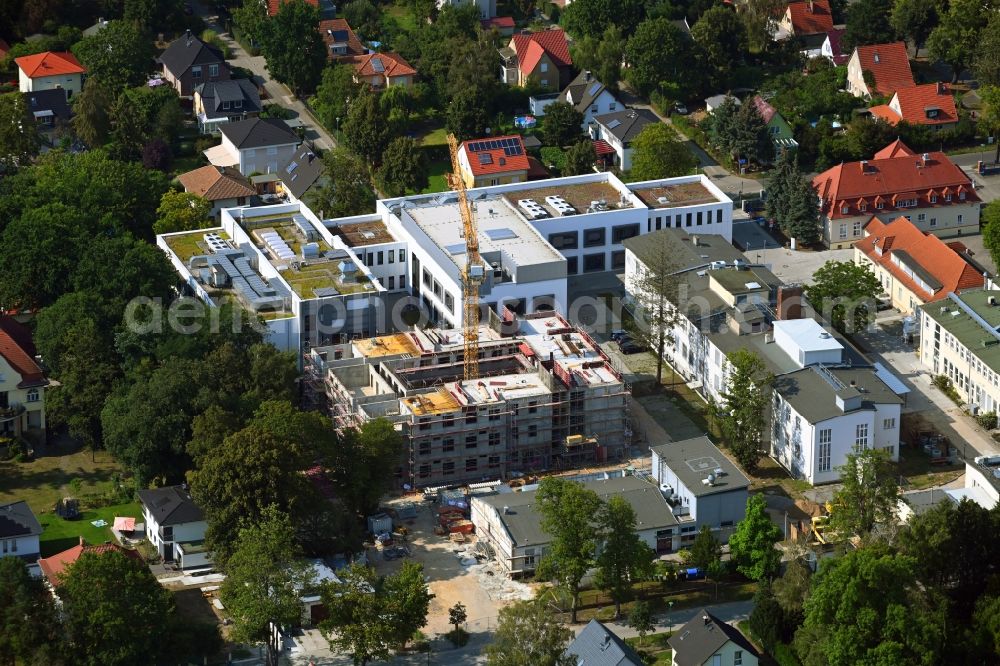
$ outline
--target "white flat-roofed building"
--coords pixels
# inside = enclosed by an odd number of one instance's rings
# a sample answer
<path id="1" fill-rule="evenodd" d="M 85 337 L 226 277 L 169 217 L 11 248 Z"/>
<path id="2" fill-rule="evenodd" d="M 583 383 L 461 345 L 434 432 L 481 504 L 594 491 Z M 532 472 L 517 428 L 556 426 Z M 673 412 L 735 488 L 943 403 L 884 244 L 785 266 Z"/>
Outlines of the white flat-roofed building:
<path id="1" fill-rule="evenodd" d="M 818 322 L 812 319 L 796 319 L 792 320 L 778 320 L 773 323 L 773 343 L 779 347 L 802 367 L 818 363 L 831 364 L 838 364 L 842 362 L 844 346 Z"/>
<path id="2" fill-rule="evenodd" d="M 384 224 L 381 214 L 370 214 L 324 221 L 325 225 L 331 234 L 340 238 L 369 270 L 373 276 L 386 291 L 405 291 L 408 286 L 408 258 L 407 243 L 393 235 Z"/>

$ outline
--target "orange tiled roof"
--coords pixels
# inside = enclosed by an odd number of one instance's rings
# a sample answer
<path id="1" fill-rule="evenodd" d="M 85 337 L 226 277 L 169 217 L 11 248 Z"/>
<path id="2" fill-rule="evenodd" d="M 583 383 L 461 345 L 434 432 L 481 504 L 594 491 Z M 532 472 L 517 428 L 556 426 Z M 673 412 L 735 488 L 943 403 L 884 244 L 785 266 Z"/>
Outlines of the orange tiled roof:
<path id="1" fill-rule="evenodd" d="M 879 212 L 875 204 L 881 200 L 884 208 L 892 204 L 893 196 L 914 193 L 919 209 L 980 201 L 967 175 L 941 152 L 927 153 L 927 160 L 913 154 L 903 143 L 895 146 L 896 157 L 877 158 L 866 162 L 851 162 L 837 165 L 813 178 L 813 186 L 821 199 L 823 212 L 830 220 Z M 892 144 L 878 153 L 884 154 L 896 144 Z M 866 202 L 867 209 L 860 208 L 859 202 Z"/>
<path id="2" fill-rule="evenodd" d="M 81 74 L 87 71 L 73 54 L 68 52 L 54 52 L 50 51 L 14 59 L 17 66 L 30 78 L 36 78 L 72 74 Z"/>
<path id="3" fill-rule="evenodd" d="M 914 293 L 920 295 L 925 302 L 931 302 L 944 298 L 951 292 L 959 292 L 963 289 L 982 288 L 983 278 L 978 268 L 972 264 L 958 251 L 933 234 L 923 232 L 903 216 L 887 223 L 873 217 L 865 227 L 866 237 L 855 243 L 855 247 L 866 255 L 869 260 L 883 268 Z M 922 280 L 932 291 L 925 289 L 911 275 L 914 267 L 908 272 L 892 260 L 894 256 L 898 260 L 911 264 L 915 262 L 922 273 Z"/>
<path id="4" fill-rule="evenodd" d="M 220 167 L 212 165 L 208 165 L 179 175 L 177 178 L 184 187 L 186 192 L 192 193 L 211 201 L 253 196 L 256 192 L 247 178 L 242 175 L 239 170 L 231 167 Z"/>
<path id="5" fill-rule="evenodd" d="M 11 317 L 6 315 L 0 315 L 0 356 L 22 377 L 17 387 L 24 388 L 32 386 L 42 386 L 48 383 L 43 371 L 34 359 L 36 351 L 28 328 Z"/>
<path id="6" fill-rule="evenodd" d="M 805 0 L 788 3 L 787 10 L 790 14 L 793 31 L 796 36 L 826 33 L 833 29 L 833 22 L 832 15 L 828 0 Z"/>
<path id="7" fill-rule="evenodd" d="M 290 0 L 267 0 L 267 7 L 268 15 L 273 17 L 278 13 L 280 6 Z M 306 2 L 314 7 L 319 7 L 319 0 L 304 0 Z"/>
<path id="8" fill-rule="evenodd" d="M 318 29 L 323 38 L 326 45 L 328 58 L 333 59 L 340 57 L 360 56 L 365 54 L 365 49 L 351 27 L 345 19 L 332 19 L 319 21 Z M 347 53 L 342 56 L 335 56 L 330 50 L 335 42 L 334 35 L 339 32 L 346 32 Z"/>
<path id="9" fill-rule="evenodd" d="M 359 76 L 368 77 L 378 75 L 383 75 L 389 78 L 416 74 L 416 70 L 404 59 L 398 53 L 374 53 L 355 58 L 355 70 Z M 381 61 L 381 72 L 375 63 L 375 61 Z"/>
<path id="10" fill-rule="evenodd" d="M 890 95 L 898 90 L 915 86 L 905 43 L 900 41 L 886 44 L 859 46 L 856 50 L 862 71 L 871 71 L 875 80 L 875 89 L 871 92 L 883 95 Z"/>
<path id="11" fill-rule="evenodd" d="M 103 554 L 107 552 L 118 551 L 131 558 L 141 560 L 141 556 L 136 550 L 124 548 L 117 544 L 104 544 L 92 546 L 86 545 L 81 536 L 80 543 L 66 550 L 46 558 L 39 558 L 38 564 L 45 577 L 54 588 L 60 584 L 60 578 L 67 568 L 73 564 L 85 553 Z"/>
<path id="12" fill-rule="evenodd" d="M 521 135 L 507 135 L 498 137 L 471 140 L 463 142 L 461 149 L 466 154 L 473 176 L 479 176 L 529 170 L 530 166 L 523 143 Z M 507 143 L 508 147 L 502 146 Z"/>
<path id="13" fill-rule="evenodd" d="M 959 121 L 954 98 L 945 84 L 931 83 L 897 90 L 889 105 L 879 105 L 870 109 L 872 115 L 881 118 L 894 125 L 903 120 L 910 124 L 931 125 L 949 124 Z M 928 117 L 927 112 L 932 109 L 937 109 L 936 117 Z M 892 107 L 893 101 L 899 107 L 901 114 Z"/>
<path id="14" fill-rule="evenodd" d="M 547 53 L 556 67 L 572 65 L 572 59 L 564 32 L 559 29 L 552 29 L 538 32 L 515 34 L 512 39 L 513 46 L 518 58 L 518 67 L 523 74 L 530 74 L 538 63 L 543 53 Z"/>
<path id="15" fill-rule="evenodd" d="M 914 151 L 899 139 L 897 139 L 874 155 L 874 159 L 884 159 L 904 155 L 915 155 Z"/>

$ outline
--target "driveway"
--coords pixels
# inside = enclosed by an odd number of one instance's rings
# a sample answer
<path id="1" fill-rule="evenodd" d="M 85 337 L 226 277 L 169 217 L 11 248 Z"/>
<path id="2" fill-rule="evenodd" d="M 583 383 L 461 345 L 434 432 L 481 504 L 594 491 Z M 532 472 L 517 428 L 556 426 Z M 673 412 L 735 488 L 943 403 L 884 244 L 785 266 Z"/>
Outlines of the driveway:
<path id="1" fill-rule="evenodd" d="M 213 31 L 217 32 L 230 48 L 231 56 L 228 62 L 231 66 L 243 68 L 252 72 L 254 81 L 265 90 L 267 100 L 290 110 L 295 114 L 293 119 L 301 121 L 305 134 L 305 139 L 310 142 L 314 150 L 323 151 L 336 147 L 336 142 L 301 100 L 295 97 L 287 87 L 271 78 L 266 66 L 266 62 L 264 56 L 251 56 L 236 42 L 219 21 L 218 16 L 199 2 L 192 2 L 195 14 L 203 19 Z"/>

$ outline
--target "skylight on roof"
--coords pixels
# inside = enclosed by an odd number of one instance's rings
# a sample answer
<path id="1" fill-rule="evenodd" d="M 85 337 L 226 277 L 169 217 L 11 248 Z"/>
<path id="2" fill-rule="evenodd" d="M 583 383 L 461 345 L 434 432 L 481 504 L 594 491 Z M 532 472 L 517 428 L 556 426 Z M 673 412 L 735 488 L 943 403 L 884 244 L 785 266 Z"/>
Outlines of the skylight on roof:
<path id="1" fill-rule="evenodd" d="M 588 90 L 588 95 L 592 97 L 598 93 L 603 86 L 600 82 L 595 82 L 591 87 L 589 91 Z"/>
<path id="2" fill-rule="evenodd" d="M 509 228 L 503 227 L 504 228 L 490 229 L 485 231 L 486 236 L 491 240 L 496 241 L 517 238 L 517 234 Z"/>
<path id="3" fill-rule="evenodd" d="M 493 162 L 492 158 L 492 154 L 488 152 L 478 152 L 479 164 L 484 165 L 492 164 Z"/>
<path id="4" fill-rule="evenodd" d="M 449 245 L 444 248 L 450 253 L 448 254 L 455 255 L 464 254 L 466 251 L 466 245 L 463 241 L 462 243 L 458 243 Z"/>
<path id="5" fill-rule="evenodd" d="M 607 126 L 608 130 L 612 130 L 614 129 L 621 125 L 621 121 L 620 120 L 616 118 L 609 122 Z"/>
<path id="6" fill-rule="evenodd" d="M 379 73 L 384 73 L 385 69 L 384 65 L 381 59 L 377 57 L 371 59 L 372 68 Z"/>

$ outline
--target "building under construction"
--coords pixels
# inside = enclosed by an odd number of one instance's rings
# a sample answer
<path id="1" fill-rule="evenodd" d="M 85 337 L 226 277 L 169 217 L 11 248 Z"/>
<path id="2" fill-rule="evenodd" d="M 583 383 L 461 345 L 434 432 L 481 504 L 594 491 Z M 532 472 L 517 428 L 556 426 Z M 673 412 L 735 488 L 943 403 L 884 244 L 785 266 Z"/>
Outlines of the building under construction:
<path id="1" fill-rule="evenodd" d="M 380 416 L 389 419 L 403 435 L 406 451 L 398 472 L 400 483 L 418 487 L 494 478 L 624 459 L 629 447 L 628 387 L 595 341 L 554 312 L 539 312 L 520 318 L 505 310 L 505 322 L 494 316 L 491 324 L 479 327 L 479 380 L 463 380 L 464 337 L 460 330 L 424 329 L 313 349 L 306 359 L 308 398 L 330 413 L 335 429 L 353 428 Z"/>

